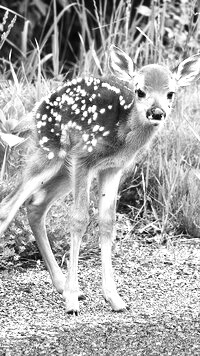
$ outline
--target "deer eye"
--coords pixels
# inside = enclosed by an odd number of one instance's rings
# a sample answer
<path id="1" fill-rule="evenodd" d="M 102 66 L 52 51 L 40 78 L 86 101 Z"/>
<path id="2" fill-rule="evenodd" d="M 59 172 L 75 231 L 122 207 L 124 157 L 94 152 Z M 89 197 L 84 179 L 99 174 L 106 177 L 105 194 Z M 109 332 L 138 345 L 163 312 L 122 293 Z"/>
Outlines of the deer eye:
<path id="1" fill-rule="evenodd" d="M 136 90 L 136 92 L 139 98 L 143 98 L 146 97 L 146 93 L 140 89 Z"/>
<path id="2" fill-rule="evenodd" d="M 174 96 L 174 92 L 168 92 L 167 97 L 167 99 L 171 100 L 173 97 Z"/>

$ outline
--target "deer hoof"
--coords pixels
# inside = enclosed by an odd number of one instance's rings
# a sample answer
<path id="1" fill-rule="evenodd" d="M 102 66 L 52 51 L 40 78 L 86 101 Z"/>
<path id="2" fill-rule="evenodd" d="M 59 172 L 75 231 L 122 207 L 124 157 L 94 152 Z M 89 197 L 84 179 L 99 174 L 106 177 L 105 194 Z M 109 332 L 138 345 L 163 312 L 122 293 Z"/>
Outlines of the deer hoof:
<path id="1" fill-rule="evenodd" d="M 104 298 L 111 306 L 113 311 L 118 312 L 122 312 L 127 309 L 126 303 L 123 300 L 119 295 L 119 294 L 115 292 L 116 293 L 110 293 L 105 296 L 105 294 L 104 293 Z"/>
<path id="2" fill-rule="evenodd" d="M 79 293 L 74 291 L 73 292 L 67 291 L 66 293 L 66 290 L 63 294 L 63 297 L 65 301 L 66 309 L 67 313 L 71 315 L 76 315 L 76 317 L 79 313 L 79 303 L 78 301 Z"/>

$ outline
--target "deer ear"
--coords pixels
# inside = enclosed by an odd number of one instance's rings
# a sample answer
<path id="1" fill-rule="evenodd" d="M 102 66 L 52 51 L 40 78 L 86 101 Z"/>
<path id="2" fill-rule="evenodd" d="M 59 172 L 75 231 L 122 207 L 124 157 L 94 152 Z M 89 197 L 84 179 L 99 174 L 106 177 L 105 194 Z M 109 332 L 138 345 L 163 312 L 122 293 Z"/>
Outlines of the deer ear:
<path id="1" fill-rule="evenodd" d="M 114 75 L 121 80 L 128 81 L 133 77 L 134 73 L 133 62 L 131 58 L 123 51 L 117 47 L 113 45 L 110 48 L 109 53 L 108 64 L 109 68 L 113 75 Z"/>
<path id="2" fill-rule="evenodd" d="M 186 59 L 180 63 L 175 73 L 175 76 L 179 87 L 182 87 L 187 86 L 198 80 L 200 77 L 200 53 L 197 54 L 192 56 Z"/>

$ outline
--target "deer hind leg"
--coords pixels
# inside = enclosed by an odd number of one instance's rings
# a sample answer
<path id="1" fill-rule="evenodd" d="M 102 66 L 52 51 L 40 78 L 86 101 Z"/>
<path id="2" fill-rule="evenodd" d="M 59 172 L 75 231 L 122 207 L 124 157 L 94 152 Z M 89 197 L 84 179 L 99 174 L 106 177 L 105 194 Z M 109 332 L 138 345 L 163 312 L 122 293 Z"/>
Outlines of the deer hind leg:
<path id="1" fill-rule="evenodd" d="M 52 177 L 58 172 L 60 168 L 62 163 L 58 162 L 52 165 L 50 165 L 46 168 L 39 171 L 35 170 L 34 174 L 30 174 L 29 168 L 37 167 L 34 162 L 38 161 L 37 154 L 32 160 L 33 164 L 29 165 L 24 175 L 24 179 L 20 185 L 15 189 L 15 191 L 10 194 L 1 202 L 0 207 L 0 236 L 3 234 L 13 219 L 21 205 L 36 191 L 39 189 L 43 182 L 47 181 Z"/>
<path id="2" fill-rule="evenodd" d="M 79 173 L 74 175 L 76 176 L 72 176 L 74 204 L 72 209 L 71 234 L 70 258 L 69 263 L 69 271 L 64 293 L 63 294 L 66 304 L 66 308 L 68 313 L 74 313 L 77 315 L 79 311 L 79 307 L 78 298 L 79 294 L 78 273 L 78 260 L 81 241 L 87 227 L 89 218 L 88 212 L 89 198 L 89 191 L 91 179 L 89 177 L 88 172 Z"/>
<path id="3" fill-rule="evenodd" d="M 121 311 L 126 308 L 126 304 L 119 295 L 117 291 L 114 279 L 113 272 L 111 257 L 112 251 L 112 241 L 114 233 L 114 228 L 115 216 L 117 193 L 120 179 L 121 175 L 121 171 L 117 169 L 111 169 L 100 172 L 99 177 L 99 225 L 101 246 L 102 268 L 102 285 L 103 295 L 106 301 L 110 303 L 111 306 L 114 311 Z"/>
<path id="4" fill-rule="evenodd" d="M 45 222 L 46 215 L 52 203 L 60 197 L 66 195 L 71 191 L 70 181 L 69 177 L 66 171 L 63 169 L 54 177 L 44 184 L 41 187 L 38 191 L 33 194 L 27 203 L 27 210 L 29 223 L 33 232 L 38 247 L 51 277 L 52 282 L 56 289 L 60 294 L 63 294 L 66 281 L 65 277 L 57 263 L 50 246 L 46 231 Z"/>

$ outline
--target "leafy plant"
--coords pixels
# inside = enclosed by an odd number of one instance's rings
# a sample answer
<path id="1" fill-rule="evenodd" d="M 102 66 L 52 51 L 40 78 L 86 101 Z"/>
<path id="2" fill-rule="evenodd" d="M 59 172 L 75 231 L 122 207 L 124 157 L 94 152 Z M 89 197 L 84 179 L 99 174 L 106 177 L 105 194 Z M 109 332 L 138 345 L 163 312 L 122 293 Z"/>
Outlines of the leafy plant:
<path id="1" fill-rule="evenodd" d="M 9 156 L 13 148 L 21 146 L 25 143 L 25 139 L 22 137 L 18 137 L 22 129 L 18 118 L 23 116 L 25 113 L 24 107 L 22 103 L 19 98 L 15 97 L 12 102 L 8 102 L 6 106 L 1 110 L 0 108 L 0 142 L 3 147 L 5 151 L 3 161 L 1 168 L 0 176 L 0 180 L 3 180 L 5 178 L 8 164 L 9 160 Z"/>

